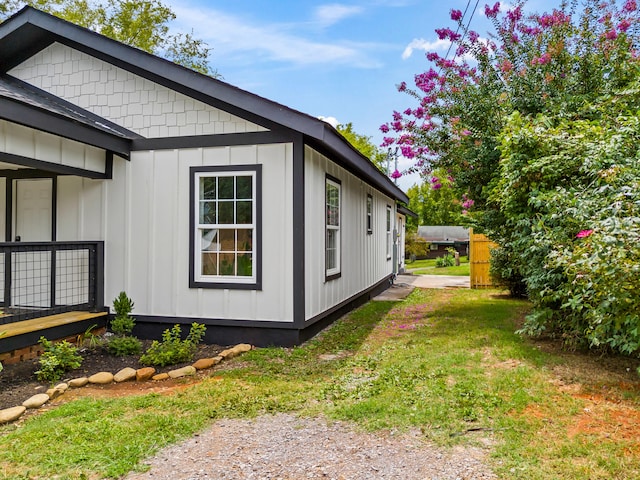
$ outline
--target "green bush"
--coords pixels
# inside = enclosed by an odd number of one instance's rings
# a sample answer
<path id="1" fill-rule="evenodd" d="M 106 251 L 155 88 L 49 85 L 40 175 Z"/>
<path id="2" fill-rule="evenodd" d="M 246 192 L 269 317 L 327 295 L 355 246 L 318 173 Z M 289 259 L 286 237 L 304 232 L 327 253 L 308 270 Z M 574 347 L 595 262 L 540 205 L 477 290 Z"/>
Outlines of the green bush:
<path id="1" fill-rule="evenodd" d="M 116 336 L 111 339 L 107 345 L 108 352 L 112 355 L 121 357 L 131 355 L 137 355 L 141 353 L 142 349 L 142 344 L 140 340 L 131 336 Z"/>
<path id="2" fill-rule="evenodd" d="M 129 335 L 132 331 L 135 325 L 135 319 L 129 315 L 134 308 L 134 303 L 123 290 L 113 301 L 113 307 L 116 314 L 110 325 L 113 332 L 118 335 Z"/>
<path id="3" fill-rule="evenodd" d="M 53 384 L 60 379 L 65 372 L 80 367 L 83 359 L 77 352 L 77 348 L 69 342 L 65 341 L 54 343 L 49 341 L 44 337 L 40 337 L 39 342 L 44 349 L 44 353 L 40 356 L 39 363 L 39 370 L 35 372 L 39 381 L 46 381 Z"/>
<path id="4" fill-rule="evenodd" d="M 164 331 L 161 342 L 154 340 L 149 348 L 140 358 L 140 362 L 145 365 L 165 366 L 185 362 L 191 361 L 195 354 L 197 346 L 201 341 L 204 336 L 206 330 L 206 326 L 194 322 L 191 326 L 189 334 L 185 340 L 181 339 L 182 331 L 180 325 L 176 324 L 172 329 L 168 329 Z"/>
<path id="5" fill-rule="evenodd" d="M 435 266 L 438 268 L 451 267 L 455 265 L 455 257 L 448 253 L 441 257 L 436 258 Z"/>

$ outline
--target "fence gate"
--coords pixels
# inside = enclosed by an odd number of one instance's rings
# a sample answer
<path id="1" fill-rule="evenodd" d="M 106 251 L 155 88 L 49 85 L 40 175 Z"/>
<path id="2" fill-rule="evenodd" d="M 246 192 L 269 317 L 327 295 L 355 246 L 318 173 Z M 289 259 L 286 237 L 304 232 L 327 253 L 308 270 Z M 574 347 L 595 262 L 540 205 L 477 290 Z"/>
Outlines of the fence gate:
<path id="1" fill-rule="evenodd" d="M 470 285 L 472 289 L 488 288 L 493 287 L 489 273 L 490 261 L 490 250 L 498 245 L 492 242 L 483 234 L 475 234 L 470 228 L 470 251 L 469 255 L 470 267 Z"/>

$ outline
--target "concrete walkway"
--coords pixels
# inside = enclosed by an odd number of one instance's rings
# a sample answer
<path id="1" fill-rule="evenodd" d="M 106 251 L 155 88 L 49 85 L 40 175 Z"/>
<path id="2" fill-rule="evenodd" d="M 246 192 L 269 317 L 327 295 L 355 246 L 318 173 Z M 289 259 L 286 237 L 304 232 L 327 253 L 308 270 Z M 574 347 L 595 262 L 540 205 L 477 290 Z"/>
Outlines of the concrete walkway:
<path id="1" fill-rule="evenodd" d="M 412 292 L 414 288 L 436 289 L 455 288 L 470 288 L 470 280 L 468 276 L 452 276 L 430 275 L 398 275 L 393 285 L 372 300 L 379 301 L 398 301 L 404 299 Z"/>

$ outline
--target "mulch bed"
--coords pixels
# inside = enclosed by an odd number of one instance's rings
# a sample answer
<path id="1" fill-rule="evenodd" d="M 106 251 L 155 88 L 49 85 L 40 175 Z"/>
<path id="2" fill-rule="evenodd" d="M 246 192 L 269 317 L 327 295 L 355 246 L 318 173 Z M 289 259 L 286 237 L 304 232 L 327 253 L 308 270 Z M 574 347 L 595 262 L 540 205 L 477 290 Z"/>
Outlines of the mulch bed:
<path id="1" fill-rule="evenodd" d="M 0 409 L 8 408 L 20 405 L 27 399 L 37 393 L 42 393 L 51 386 L 36 379 L 35 372 L 39 369 L 38 358 L 9 365 L 4 365 L 4 370 L 0 374 Z M 83 348 L 79 350 L 83 360 L 81 367 L 65 374 L 62 381 L 74 378 L 92 375 L 103 371 L 115 373 L 126 367 L 137 369 L 146 366 L 139 363 L 139 356 L 116 357 L 109 354 L 105 349 L 98 347 L 93 349 Z M 198 350 L 194 359 L 215 357 L 220 352 L 226 348 L 218 345 L 203 345 L 198 345 Z M 155 367 L 158 373 L 165 372 L 188 365 L 194 362 L 180 364 L 164 367 Z M 143 341 L 143 351 L 150 346 L 151 341 Z"/>

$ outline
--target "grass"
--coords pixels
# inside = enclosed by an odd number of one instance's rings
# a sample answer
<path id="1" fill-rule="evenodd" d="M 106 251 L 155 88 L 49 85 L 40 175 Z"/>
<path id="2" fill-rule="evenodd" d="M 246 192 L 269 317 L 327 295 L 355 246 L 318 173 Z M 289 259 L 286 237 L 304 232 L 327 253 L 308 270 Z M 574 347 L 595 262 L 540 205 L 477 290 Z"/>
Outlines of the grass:
<path id="1" fill-rule="evenodd" d="M 413 274 L 420 275 L 444 275 L 465 276 L 469 276 L 470 272 L 468 257 L 461 257 L 461 266 L 445 267 L 436 267 L 436 260 L 434 259 L 415 260 L 414 262 L 407 262 L 406 265 L 407 270 L 410 270 Z"/>
<path id="2" fill-rule="evenodd" d="M 193 434 L 217 418 L 257 416 L 264 413 L 291 412 L 308 416 L 326 415 L 332 418 L 354 421 L 366 430 L 419 428 L 426 439 L 443 446 L 491 443 L 494 470 L 504 479 L 572 479 L 639 478 L 640 470 L 637 438 L 606 437 L 587 430 L 572 433 L 572 428 L 591 405 L 583 397 L 558 390 L 555 370 L 564 369 L 563 377 L 587 384 L 594 375 L 590 364 L 578 370 L 573 360 L 550 353 L 512 333 L 529 304 L 497 296 L 495 291 L 449 290 L 416 290 L 403 302 L 369 302 L 302 347 L 256 349 L 231 362 L 233 369 L 213 371 L 215 377 L 165 396 L 157 394 L 113 399 L 85 399 L 66 404 L 27 419 L 23 424 L 0 427 L 0 479 L 57 478 L 117 478 L 141 467 L 141 462 L 162 447 Z M 630 409 L 638 407 L 637 396 L 626 400 Z M 600 383 L 593 390 L 603 391 Z"/>

